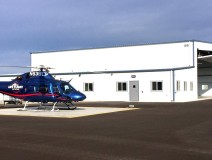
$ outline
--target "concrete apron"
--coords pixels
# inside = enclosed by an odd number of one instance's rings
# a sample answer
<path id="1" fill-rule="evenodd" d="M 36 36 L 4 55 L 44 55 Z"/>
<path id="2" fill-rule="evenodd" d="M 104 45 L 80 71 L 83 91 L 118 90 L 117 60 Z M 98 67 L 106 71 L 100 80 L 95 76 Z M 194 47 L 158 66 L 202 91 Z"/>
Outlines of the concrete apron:
<path id="1" fill-rule="evenodd" d="M 26 116 L 43 117 L 47 117 L 66 118 L 72 118 L 88 116 L 95 115 L 110 113 L 117 112 L 134 110 L 138 108 L 117 108 L 99 107 L 85 107 L 81 106 L 83 107 L 78 107 L 74 110 L 59 110 L 51 111 L 51 108 L 49 107 L 42 108 L 36 107 L 27 107 L 27 110 L 22 111 L 21 108 L 10 108 L 0 109 L 0 115 L 4 115 L 19 116 Z"/>

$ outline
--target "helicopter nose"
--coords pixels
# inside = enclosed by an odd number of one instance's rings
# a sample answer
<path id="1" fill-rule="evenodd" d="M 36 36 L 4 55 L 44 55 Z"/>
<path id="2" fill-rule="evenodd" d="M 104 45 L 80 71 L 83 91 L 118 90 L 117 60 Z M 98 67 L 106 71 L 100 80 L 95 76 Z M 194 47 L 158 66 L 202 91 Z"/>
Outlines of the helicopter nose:
<path id="1" fill-rule="evenodd" d="M 83 93 L 80 92 L 77 92 L 72 95 L 72 100 L 77 101 L 82 101 L 87 98 L 86 97 Z"/>

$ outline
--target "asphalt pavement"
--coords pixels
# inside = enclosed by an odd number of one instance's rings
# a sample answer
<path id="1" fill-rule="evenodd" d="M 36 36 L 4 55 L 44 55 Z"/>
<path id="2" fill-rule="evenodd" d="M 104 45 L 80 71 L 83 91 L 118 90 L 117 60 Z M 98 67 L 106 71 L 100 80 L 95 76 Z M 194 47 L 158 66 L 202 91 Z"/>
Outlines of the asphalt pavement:
<path id="1" fill-rule="evenodd" d="M 91 115 L 85 117 L 71 118 L 29 117 L 25 116 L 12 116 L 0 115 L 0 159 L 7 160 L 19 159 L 24 160 L 36 159 L 49 160 L 59 159 L 64 160 L 68 159 L 79 160 L 212 160 L 212 100 L 201 101 L 182 103 L 153 103 L 109 102 L 95 102 L 97 103 L 86 102 L 78 103 L 77 106 L 92 107 L 108 107 L 125 108 L 131 105 L 139 109 L 95 115 Z M 5 109 L 1 105 L 0 110 Z"/>

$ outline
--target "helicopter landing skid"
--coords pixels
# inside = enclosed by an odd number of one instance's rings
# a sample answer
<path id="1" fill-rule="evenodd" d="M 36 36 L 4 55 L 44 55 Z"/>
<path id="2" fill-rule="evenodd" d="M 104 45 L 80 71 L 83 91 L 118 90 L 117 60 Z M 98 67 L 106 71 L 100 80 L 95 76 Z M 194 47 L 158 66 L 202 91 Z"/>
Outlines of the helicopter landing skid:
<path id="1" fill-rule="evenodd" d="M 53 107 L 51 111 L 51 112 L 58 111 L 59 111 L 59 109 L 55 109 L 55 107 L 58 102 L 55 102 L 53 105 Z"/>
<path id="2" fill-rule="evenodd" d="M 24 107 L 25 108 L 19 109 L 17 110 L 19 111 L 27 111 L 27 107 L 26 109 L 28 102 L 29 101 L 26 101 Z"/>
<path id="3" fill-rule="evenodd" d="M 69 105 L 70 104 L 64 103 L 68 108 L 68 110 L 75 110 L 77 107 L 73 105 L 74 104 L 70 102 L 71 106 Z M 25 108 L 19 109 L 17 110 L 19 111 L 27 111 L 28 109 L 27 110 L 27 105 L 29 101 L 26 101 L 24 107 Z M 59 102 L 55 102 L 53 105 L 51 112 L 52 110 L 52 112 L 57 111 L 59 111 L 58 107 L 56 110 L 56 104 Z"/>
<path id="4" fill-rule="evenodd" d="M 67 108 L 70 110 L 74 110 L 78 107 L 74 106 L 72 106 Z"/>
<path id="5" fill-rule="evenodd" d="M 68 110 L 74 110 L 78 107 L 74 106 L 75 105 L 71 102 L 70 101 L 71 106 L 67 103 L 64 102 L 64 103 L 68 108 Z"/>

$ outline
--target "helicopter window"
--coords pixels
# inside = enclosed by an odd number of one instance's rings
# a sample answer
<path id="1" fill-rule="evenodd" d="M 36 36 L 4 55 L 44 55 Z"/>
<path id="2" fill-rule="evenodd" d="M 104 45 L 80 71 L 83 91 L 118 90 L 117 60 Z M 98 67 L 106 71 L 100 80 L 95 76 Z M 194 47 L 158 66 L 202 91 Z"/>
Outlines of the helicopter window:
<path id="1" fill-rule="evenodd" d="M 37 92 L 37 90 L 36 86 L 33 86 L 33 91 L 36 92 Z"/>
<path id="2" fill-rule="evenodd" d="M 67 83 L 62 83 L 61 86 L 62 91 L 66 94 L 70 94 L 74 89 L 72 86 Z"/>
<path id="3" fill-rule="evenodd" d="M 60 93 L 59 90 L 57 86 L 53 86 L 53 92 L 56 93 Z"/>
<path id="4" fill-rule="evenodd" d="M 29 79 L 30 77 L 30 73 L 27 73 L 26 75 L 26 79 Z"/>
<path id="5" fill-rule="evenodd" d="M 18 76 L 17 75 L 16 80 L 22 80 L 22 76 L 20 76 L 22 75 Z"/>
<path id="6" fill-rule="evenodd" d="M 28 88 L 28 92 L 31 93 L 36 93 L 37 91 L 37 87 L 35 86 L 29 86 Z"/>
<path id="7" fill-rule="evenodd" d="M 46 86 L 40 86 L 39 88 L 39 92 L 43 93 L 47 93 L 48 91 L 48 87 Z"/>

